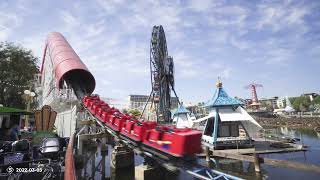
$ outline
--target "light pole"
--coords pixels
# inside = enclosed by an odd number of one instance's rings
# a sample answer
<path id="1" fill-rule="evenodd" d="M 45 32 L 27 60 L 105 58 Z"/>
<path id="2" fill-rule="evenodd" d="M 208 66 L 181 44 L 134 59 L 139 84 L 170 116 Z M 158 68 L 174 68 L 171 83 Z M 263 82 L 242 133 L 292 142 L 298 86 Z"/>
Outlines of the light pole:
<path id="1" fill-rule="evenodd" d="M 35 93 L 31 91 L 31 87 L 29 90 L 24 90 L 25 97 L 24 95 L 26 102 L 27 100 L 27 110 L 29 113 L 30 109 L 30 105 L 32 101 L 34 96 L 35 96 Z M 29 126 L 29 115 L 26 115 L 25 120 L 25 128 L 27 129 Z"/>

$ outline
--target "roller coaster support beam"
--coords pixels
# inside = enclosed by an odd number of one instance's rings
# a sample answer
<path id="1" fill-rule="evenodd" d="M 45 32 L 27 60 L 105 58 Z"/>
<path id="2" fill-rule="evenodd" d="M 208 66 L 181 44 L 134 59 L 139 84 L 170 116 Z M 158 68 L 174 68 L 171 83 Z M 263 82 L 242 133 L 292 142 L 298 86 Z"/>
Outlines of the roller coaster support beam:
<path id="1" fill-rule="evenodd" d="M 112 150 L 110 165 L 111 166 L 114 168 L 125 168 L 129 167 L 134 166 L 134 154 L 132 150 L 121 145 L 116 145 L 114 148 L 113 152 Z"/>
<path id="2" fill-rule="evenodd" d="M 103 139 L 101 146 L 101 158 L 102 156 L 101 165 L 102 163 L 101 170 L 102 170 L 101 175 L 102 178 L 100 179 L 104 180 L 107 178 L 105 178 L 106 174 L 106 157 L 108 154 L 108 148 L 105 143 Z"/>
<path id="3" fill-rule="evenodd" d="M 119 144 L 115 146 L 111 154 L 110 163 L 110 168 L 111 180 L 114 179 L 130 179 L 134 180 L 134 154 L 132 150 L 131 149 L 120 144 Z M 124 169 L 127 173 L 125 174 L 123 174 Z"/>
<path id="4" fill-rule="evenodd" d="M 104 139 L 103 142 L 106 142 L 106 138 L 107 140 L 110 135 L 109 133 L 104 133 L 106 132 L 102 133 L 88 134 L 79 134 L 81 132 L 80 130 L 78 134 L 77 134 L 78 140 L 78 154 L 82 154 L 83 150 L 83 147 L 84 141 L 88 141 L 93 139 L 94 138 L 100 138 Z M 102 144 L 105 145 L 105 143 Z"/>

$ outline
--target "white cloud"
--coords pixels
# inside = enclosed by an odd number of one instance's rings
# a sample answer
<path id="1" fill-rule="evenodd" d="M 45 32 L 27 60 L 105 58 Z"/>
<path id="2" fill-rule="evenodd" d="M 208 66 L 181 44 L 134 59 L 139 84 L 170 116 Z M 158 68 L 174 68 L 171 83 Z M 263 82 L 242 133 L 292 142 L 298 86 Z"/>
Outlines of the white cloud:
<path id="1" fill-rule="evenodd" d="M 100 8 L 101 7 L 104 11 L 104 13 L 108 14 L 106 15 L 111 15 L 117 13 L 119 9 L 120 9 L 122 5 L 126 5 L 128 4 L 123 2 L 125 1 L 121 0 L 97 0 L 97 2 Z"/>
<path id="2" fill-rule="evenodd" d="M 210 41 L 214 43 L 215 44 L 224 44 L 228 42 L 229 38 L 232 35 L 228 32 L 230 31 L 225 30 L 221 31 L 216 31 L 212 30 L 209 35 Z"/>
<path id="3" fill-rule="evenodd" d="M 287 64 L 292 58 L 293 52 L 291 50 L 287 49 L 284 49 L 278 48 L 276 49 L 272 49 L 268 51 L 266 55 L 266 59 L 265 59 L 267 64 L 276 65 L 287 65 Z"/>
<path id="4" fill-rule="evenodd" d="M 202 1 L 196 0 L 191 0 L 189 4 L 189 8 L 194 11 L 197 12 L 205 12 L 209 10 L 215 5 L 213 0 L 200 0 Z"/>
<path id="5" fill-rule="evenodd" d="M 232 68 L 228 67 L 224 69 L 223 69 L 220 75 L 222 78 L 227 79 L 231 76 Z"/>
<path id="6" fill-rule="evenodd" d="M 60 12 L 62 20 L 64 21 L 65 25 L 69 28 L 73 28 L 79 25 L 80 25 L 79 19 L 78 19 L 71 13 L 67 11 L 64 10 Z"/>
<path id="7" fill-rule="evenodd" d="M 12 32 L 11 29 L 5 28 L 3 29 L 1 29 L 0 32 L 0 41 L 5 41 L 9 38 L 8 37 L 11 33 Z"/>
<path id="8" fill-rule="evenodd" d="M 169 5 L 165 4 L 153 3 L 152 1 L 148 2 L 140 1 L 136 3 L 129 4 L 128 7 L 131 11 L 129 14 L 119 17 L 123 25 L 129 29 L 127 30 L 135 32 L 141 31 L 141 28 L 147 28 L 151 29 L 152 25 L 164 25 L 166 32 L 170 32 L 175 33 L 176 38 L 181 32 L 178 29 L 182 23 L 181 15 L 180 14 L 182 10 L 179 4 L 173 4 L 175 3 Z"/>
<path id="9" fill-rule="evenodd" d="M 243 28 L 245 19 L 247 18 L 248 12 L 245 8 L 238 6 L 221 6 L 223 7 L 219 7 L 212 9 L 212 14 L 213 15 L 209 16 L 209 23 L 213 26 L 232 26 L 236 25 Z"/>
<path id="10" fill-rule="evenodd" d="M 174 58 L 173 56 L 175 66 L 179 68 L 190 68 L 196 65 L 194 60 L 192 60 L 192 58 L 190 56 L 186 55 L 187 54 L 183 51 L 178 51 L 180 52 L 173 52 Z"/>
<path id="11" fill-rule="evenodd" d="M 20 44 L 29 49 L 31 49 L 34 55 L 35 56 L 39 57 L 39 62 L 41 65 L 42 61 L 42 56 L 44 52 L 43 52 L 44 50 L 46 34 L 42 33 L 43 34 L 38 34 L 37 36 L 27 37 L 24 38 L 19 41 Z"/>
<path id="12" fill-rule="evenodd" d="M 6 41 L 11 34 L 13 33 L 14 29 L 21 25 L 22 21 L 18 16 L 18 15 L 13 13 L 9 13 L 5 11 L 0 11 L 0 41 Z"/>
<path id="13" fill-rule="evenodd" d="M 197 77 L 199 77 L 199 73 L 197 69 L 196 71 L 196 68 L 187 68 L 189 69 L 183 68 L 185 69 L 181 69 L 174 74 L 176 74 L 176 78 L 183 79 L 189 79 Z"/>
<path id="14" fill-rule="evenodd" d="M 239 48 L 240 50 L 244 50 L 249 48 L 250 47 L 250 43 L 244 40 L 240 40 L 239 38 L 235 39 L 237 38 L 233 37 L 230 39 L 230 44 L 234 46 L 235 47 Z"/>
<path id="15" fill-rule="evenodd" d="M 258 7 L 259 15 L 260 13 L 260 18 L 257 24 L 256 28 L 261 30 L 261 29 L 270 27 L 274 32 L 284 29 L 288 29 L 288 27 L 296 26 L 296 27 L 305 25 L 304 17 L 308 14 L 310 13 L 308 7 L 300 5 L 295 5 L 288 3 L 283 3 L 281 4 L 263 4 Z"/>

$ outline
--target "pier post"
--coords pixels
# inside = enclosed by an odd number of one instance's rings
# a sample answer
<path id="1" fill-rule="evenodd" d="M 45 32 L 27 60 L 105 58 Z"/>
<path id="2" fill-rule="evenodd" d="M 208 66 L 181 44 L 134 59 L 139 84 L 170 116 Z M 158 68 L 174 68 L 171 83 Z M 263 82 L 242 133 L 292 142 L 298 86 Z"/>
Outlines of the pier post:
<path id="1" fill-rule="evenodd" d="M 95 164 L 96 160 L 95 162 L 96 158 L 96 153 L 95 155 L 94 153 L 93 158 L 91 158 L 91 178 L 94 179 L 95 177 L 95 171 L 96 173 L 95 169 L 96 165 Z"/>
<path id="2" fill-rule="evenodd" d="M 102 141 L 101 148 L 100 152 L 101 150 L 102 162 L 101 161 L 102 165 L 101 179 L 104 180 L 106 179 L 105 174 L 106 174 L 105 169 L 106 171 L 106 164 L 105 164 L 107 153 L 108 155 L 108 148 L 106 144 L 106 138 L 103 138 Z"/>
<path id="3" fill-rule="evenodd" d="M 167 164 L 168 165 L 162 164 L 160 165 L 159 163 L 154 160 L 149 158 L 150 157 L 145 157 L 144 162 L 144 163 L 140 165 L 135 167 L 135 180 L 150 180 L 148 179 L 157 180 L 169 179 L 172 180 L 177 179 L 177 174 L 178 176 L 179 172 L 178 170 L 173 170 L 176 168 L 171 167 L 169 167 L 173 165 Z"/>
<path id="4" fill-rule="evenodd" d="M 160 180 L 165 178 L 161 172 L 159 167 L 151 166 L 143 164 L 140 165 L 135 167 L 135 180 L 146 180 L 150 179 L 155 180 Z"/>
<path id="5" fill-rule="evenodd" d="M 254 152 L 253 154 L 254 160 L 254 162 L 255 172 L 260 174 L 261 170 L 260 167 L 260 163 L 258 155 Z"/>
<path id="6" fill-rule="evenodd" d="M 123 146 L 115 146 L 113 151 L 112 152 L 111 156 L 110 165 L 111 166 L 115 168 L 124 168 L 134 166 L 134 154 L 132 150 Z"/>
<path id="7" fill-rule="evenodd" d="M 210 150 L 208 146 L 206 146 L 205 149 L 206 160 L 207 162 L 210 161 Z"/>

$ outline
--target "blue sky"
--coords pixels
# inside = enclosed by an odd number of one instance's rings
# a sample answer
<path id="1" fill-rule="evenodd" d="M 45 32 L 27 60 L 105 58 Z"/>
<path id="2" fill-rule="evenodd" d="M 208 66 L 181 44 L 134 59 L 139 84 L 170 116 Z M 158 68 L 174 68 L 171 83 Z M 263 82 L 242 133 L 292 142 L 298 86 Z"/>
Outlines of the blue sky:
<path id="1" fill-rule="evenodd" d="M 0 5 L 0 41 L 13 41 L 33 50 L 36 56 L 41 57 L 46 36 L 50 31 L 57 31 L 62 33 L 94 75 L 97 81 L 96 92 L 102 96 L 125 99 L 128 94 L 149 94 L 150 90 L 149 53 L 150 38 L 153 25 L 163 25 L 166 35 L 169 55 L 173 56 L 175 65 L 176 91 L 184 102 L 193 102 L 206 101 L 212 97 L 215 89 L 215 81 L 219 75 L 227 92 L 232 96 L 250 98 L 250 91 L 243 87 L 251 82 L 263 83 L 263 88 L 258 89 L 258 97 L 285 96 L 297 96 L 306 92 L 319 92 L 320 86 L 319 80 L 320 52 L 320 1 L 305 1 L 301 0 L 293 1 L 226 1 L 222 0 L 158 1 L 126 1 L 122 0 L 106 1 L 101 0 L 91 1 L 51 1 L 47 0 L 37 1 L 18 1 L 1 0 Z"/>

